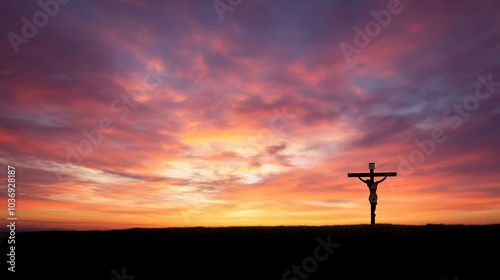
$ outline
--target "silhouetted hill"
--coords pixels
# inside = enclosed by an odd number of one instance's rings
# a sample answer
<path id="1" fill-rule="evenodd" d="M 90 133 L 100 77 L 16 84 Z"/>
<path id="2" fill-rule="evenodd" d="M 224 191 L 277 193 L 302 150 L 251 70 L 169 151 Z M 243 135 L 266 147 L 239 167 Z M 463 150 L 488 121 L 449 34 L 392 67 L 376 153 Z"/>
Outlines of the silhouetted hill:
<path id="1" fill-rule="evenodd" d="M 376 225 L 265 227 L 183 228 L 114 230 L 108 231 L 63 231 L 21 232 L 16 235 L 16 277 L 32 278 L 25 275 L 34 275 L 41 279 L 123 279 L 132 280 L 151 279 L 291 279 L 400 279 L 500 279 L 499 259 L 500 247 L 500 225 L 467 226 L 463 225 L 437 225 L 413 226 L 380 224 Z M 7 242 L 1 242 L 2 262 L 6 271 Z"/>

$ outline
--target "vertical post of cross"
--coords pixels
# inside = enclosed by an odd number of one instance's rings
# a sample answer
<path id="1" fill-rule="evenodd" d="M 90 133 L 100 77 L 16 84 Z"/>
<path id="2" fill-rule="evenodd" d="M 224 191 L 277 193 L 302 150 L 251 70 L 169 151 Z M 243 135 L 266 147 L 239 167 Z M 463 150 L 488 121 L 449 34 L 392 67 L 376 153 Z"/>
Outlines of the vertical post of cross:
<path id="1" fill-rule="evenodd" d="M 374 175 L 375 163 L 369 163 L 370 174 L 370 178 L 373 182 L 374 180 Z"/>
<path id="2" fill-rule="evenodd" d="M 375 163 L 371 162 L 373 163 L 369 163 L 370 176 L 371 182 L 374 182 L 374 175 Z M 371 204 L 370 208 L 370 212 L 371 222 L 372 225 L 375 224 L 375 215 L 373 206 Z"/>

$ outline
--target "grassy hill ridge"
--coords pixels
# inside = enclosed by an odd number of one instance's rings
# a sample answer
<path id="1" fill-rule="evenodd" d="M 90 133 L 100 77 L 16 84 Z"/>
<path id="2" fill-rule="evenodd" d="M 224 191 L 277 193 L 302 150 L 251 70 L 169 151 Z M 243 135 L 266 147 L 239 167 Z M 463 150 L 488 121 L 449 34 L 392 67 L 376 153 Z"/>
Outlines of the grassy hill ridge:
<path id="1" fill-rule="evenodd" d="M 63 231 L 19 232 L 16 237 L 16 277 L 35 270 L 41 278 L 61 279 L 126 279 L 130 280 L 153 279 L 318 279 L 439 279 L 483 279 L 500 279 L 498 251 L 500 253 L 500 224 L 490 225 L 443 225 L 435 224 L 422 226 L 378 224 L 373 225 L 297 226 L 258 227 L 223 227 L 163 228 L 147 229 L 141 228 L 100 231 Z M 0 245 L 3 253 L 8 249 L 3 241 Z"/>

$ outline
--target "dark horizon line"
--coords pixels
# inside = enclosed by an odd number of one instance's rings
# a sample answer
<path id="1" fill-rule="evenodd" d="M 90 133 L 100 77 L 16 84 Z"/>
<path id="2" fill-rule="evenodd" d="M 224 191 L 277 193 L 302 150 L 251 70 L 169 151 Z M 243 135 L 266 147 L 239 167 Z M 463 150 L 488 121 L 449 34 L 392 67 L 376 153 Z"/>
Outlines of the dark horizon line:
<path id="1" fill-rule="evenodd" d="M 16 233 L 27 232 L 93 232 L 97 231 L 102 232 L 136 230 L 158 230 L 181 229 L 235 229 L 239 228 L 243 229 L 256 228 L 310 228 L 333 227 L 352 227 L 365 226 L 369 227 L 386 226 L 416 227 L 439 226 L 447 226 L 451 227 L 455 226 L 479 227 L 486 226 L 500 226 L 500 222 L 495 223 L 477 224 L 454 223 L 452 224 L 444 223 L 429 223 L 420 225 L 414 224 L 404 224 L 380 223 L 373 225 L 369 223 L 355 224 L 340 224 L 318 225 L 285 225 L 263 226 L 258 225 L 238 226 L 197 226 L 175 227 L 150 227 L 152 228 L 144 227 L 121 228 L 111 229 L 93 229 L 83 230 L 75 229 L 53 228 L 16 228 Z M 9 230 L 0 229 L 0 234 L 9 234 Z"/>

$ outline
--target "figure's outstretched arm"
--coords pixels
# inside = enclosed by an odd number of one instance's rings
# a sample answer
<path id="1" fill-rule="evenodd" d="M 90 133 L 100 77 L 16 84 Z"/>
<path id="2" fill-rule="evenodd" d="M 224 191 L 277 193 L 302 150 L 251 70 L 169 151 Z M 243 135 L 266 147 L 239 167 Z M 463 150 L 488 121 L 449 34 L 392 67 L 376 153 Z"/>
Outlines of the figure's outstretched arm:
<path id="1" fill-rule="evenodd" d="M 376 182 L 376 183 L 380 183 L 384 181 L 387 177 L 386 175 L 384 178 Z"/>
<path id="2" fill-rule="evenodd" d="M 364 180 L 360 177 L 358 177 L 362 182 L 366 183 L 366 180 Z"/>

